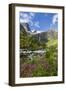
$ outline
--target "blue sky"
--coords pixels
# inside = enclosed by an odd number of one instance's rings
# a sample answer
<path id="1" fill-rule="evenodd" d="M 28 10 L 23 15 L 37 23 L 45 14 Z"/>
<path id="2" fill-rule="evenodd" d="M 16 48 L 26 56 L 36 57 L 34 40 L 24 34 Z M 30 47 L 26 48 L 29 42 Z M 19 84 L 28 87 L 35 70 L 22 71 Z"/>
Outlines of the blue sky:
<path id="1" fill-rule="evenodd" d="M 58 30 L 58 14 L 56 13 L 44 13 L 30 12 L 20 12 L 20 23 L 28 23 L 30 28 L 32 31 L 35 30 L 39 32 L 42 31 L 48 31 L 49 29 Z"/>

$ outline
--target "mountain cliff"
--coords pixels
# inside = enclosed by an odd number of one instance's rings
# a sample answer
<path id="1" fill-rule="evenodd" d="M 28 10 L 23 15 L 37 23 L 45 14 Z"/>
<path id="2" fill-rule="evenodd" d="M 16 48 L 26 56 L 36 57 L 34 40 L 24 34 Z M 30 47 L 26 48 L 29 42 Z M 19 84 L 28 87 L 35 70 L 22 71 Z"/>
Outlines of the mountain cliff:
<path id="1" fill-rule="evenodd" d="M 54 30 L 50 30 L 38 33 L 36 32 L 32 32 L 29 27 L 29 24 L 27 23 L 20 23 L 20 32 L 21 32 L 25 31 L 28 35 L 32 35 L 33 37 L 34 38 L 35 38 L 41 42 L 43 41 L 43 42 L 48 40 L 48 38 L 52 39 L 56 39 L 58 36 L 58 32 Z"/>

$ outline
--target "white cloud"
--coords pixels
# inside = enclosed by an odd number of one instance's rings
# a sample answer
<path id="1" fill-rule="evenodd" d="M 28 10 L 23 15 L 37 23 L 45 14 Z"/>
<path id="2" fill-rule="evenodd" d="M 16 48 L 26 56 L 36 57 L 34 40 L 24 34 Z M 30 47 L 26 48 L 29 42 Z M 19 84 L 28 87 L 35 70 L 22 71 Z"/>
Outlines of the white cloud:
<path id="1" fill-rule="evenodd" d="M 39 22 L 37 20 L 37 23 L 36 21 L 34 25 L 38 28 L 40 28 Z"/>
<path id="2" fill-rule="evenodd" d="M 34 29 L 30 31 L 35 32 L 37 31 Z"/>
<path id="3" fill-rule="evenodd" d="M 30 16 L 34 17 L 35 15 L 35 13 L 31 12 L 30 11 Z"/>
<path id="4" fill-rule="evenodd" d="M 53 17 L 52 22 L 50 25 L 50 29 L 52 29 L 54 25 L 58 22 L 58 15 L 56 13 Z"/>
<path id="5" fill-rule="evenodd" d="M 29 15 L 25 13 L 21 13 L 20 16 L 23 18 L 27 18 L 28 16 Z"/>
<path id="6" fill-rule="evenodd" d="M 20 13 L 20 18 L 21 16 L 20 21 L 22 23 L 28 23 L 30 20 L 29 16 L 27 15 L 29 14 L 24 13 Z"/>
<path id="7" fill-rule="evenodd" d="M 20 23 L 28 23 L 29 21 L 29 19 L 27 18 L 25 19 L 20 19 Z"/>
<path id="8" fill-rule="evenodd" d="M 53 16 L 52 24 L 56 24 L 54 23 L 58 22 L 58 15 L 57 14 Z"/>
<path id="9" fill-rule="evenodd" d="M 33 19 L 35 15 L 35 13 L 30 12 L 29 14 L 27 13 L 22 13 L 24 12 L 20 13 L 20 18 L 21 16 L 20 21 L 20 23 L 30 23 L 30 26 L 34 26 L 38 28 L 40 28 L 39 22 L 38 21 L 34 22 L 33 23 Z"/>
<path id="10" fill-rule="evenodd" d="M 30 22 L 31 27 L 32 26 L 34 25 L 34 24 L 32 20 Z"/>
<path id="11" fill-rule="evenodd" d="M 37 31 L 37 33 L 41 33 L 41 31 Z"/>
<path id="12" fill-rule="evenodd" d="M 35 15 L 34 13 L 28 13 L 30 14 L 25 13 L 21 12 L 23 13 L 20 13 L 20 18 L 21 16 L 20 21 L 22 23 L 29 23 L 29 21 L 32 26 L 33 24 L 32 20 Z"/>

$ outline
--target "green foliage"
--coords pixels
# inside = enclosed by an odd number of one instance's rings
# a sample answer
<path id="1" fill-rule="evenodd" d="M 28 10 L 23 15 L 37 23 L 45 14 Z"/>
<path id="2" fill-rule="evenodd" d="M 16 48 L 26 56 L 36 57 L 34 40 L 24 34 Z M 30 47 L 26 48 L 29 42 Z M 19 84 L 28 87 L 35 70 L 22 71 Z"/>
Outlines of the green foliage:
<path id="1" fill-rule="evenodd" d="M 51 39 L 49 38 L 47 42 L 40 42 L 35 38 L 33 36 L 29 35 L 24 31 L 22 32 L 20 32 L 20 48 L 24 49 L 22 48 L 29 50 L 35 50 L 42 49 L 46 50 L 46 51 L 45 55 L 33 55 L 31 60 L 28 56 L 26 56 L 22 57 L 21 61 L 20 62 L 21 66 L 25 66 L 23 67 L 22 68 L 23 72 L 21 71 L 23 76 L 25 77 L 26 76 L 32 76 L 33 77 L 38 76 L 36 77 L 41 76 L 56 76 L 57 74 L 57 69 L 58 71 L 57 67 L 58 69 L 57 65 L 58 67 L 57 62 L 58 64 L 57 60 L 58 54 L 57 48 L 58 50 L 57 46 L 58 48 L 58 42 L 56 38 Z M 24 76 L 23 74 L 24 71 Z"/>
<path id="2" fill-rule="evenodd" d="M 28 48 L 29 46 L 29 42 L 28 44 L 29 38 L 26 33 L 27 32 L 20 32 L 20 48 Z"/>
<path id="3" fill-rule="evenodd" d="M 39 44 L 38 40 L 37 40 L 31 36 L 29 41 L 30 43 L 30 48 L 31 50 L 35 50 L 39 48 L 38 44 Z"/>
<path id="4" fill-rule="evenodd" d="M 20 48 L 28 49 L 31 50 L 35 50 L 45 48 L 46 44 L 47 43 L 43 42 L 42 43 L 37 40 L 37 39 L 30 35 L 28 35 L 25 31 L 21 31 L 23 32 L 20 32 Z"/>
<path id="5" fill-rule="evenodd" d="M 50 68 L 51 75 L 57 75 L 57 59 L 58 55 L 57 57 L 58 53 L 57 48 L 58 43 L 57 40 L 49 40 L 47 44 L 46 53 L 45 57 L 46 57 L 47 60 L 51 67 Z"/>

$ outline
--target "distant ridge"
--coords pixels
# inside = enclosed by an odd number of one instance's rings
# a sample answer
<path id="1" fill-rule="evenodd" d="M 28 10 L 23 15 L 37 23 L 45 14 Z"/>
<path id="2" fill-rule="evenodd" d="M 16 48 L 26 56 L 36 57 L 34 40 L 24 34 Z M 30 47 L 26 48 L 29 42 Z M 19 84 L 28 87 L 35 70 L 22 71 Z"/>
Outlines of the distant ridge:
<path id="1" fill-rule="evenodd" d="M 28 35 L 31 35 L 35 38 L 40 41 L 47 41 L 49 37 L 51 39 L 59 37 L 58 36 L 58 35 L 57 31 L 50 29 L 52 30 L 38 32 L 37 31 L 33 31 L 33 32 L 30 30 L 29 25 L 28 23 L 20 23 L 20 30 L 22 33 L 23 29 Z"/>

